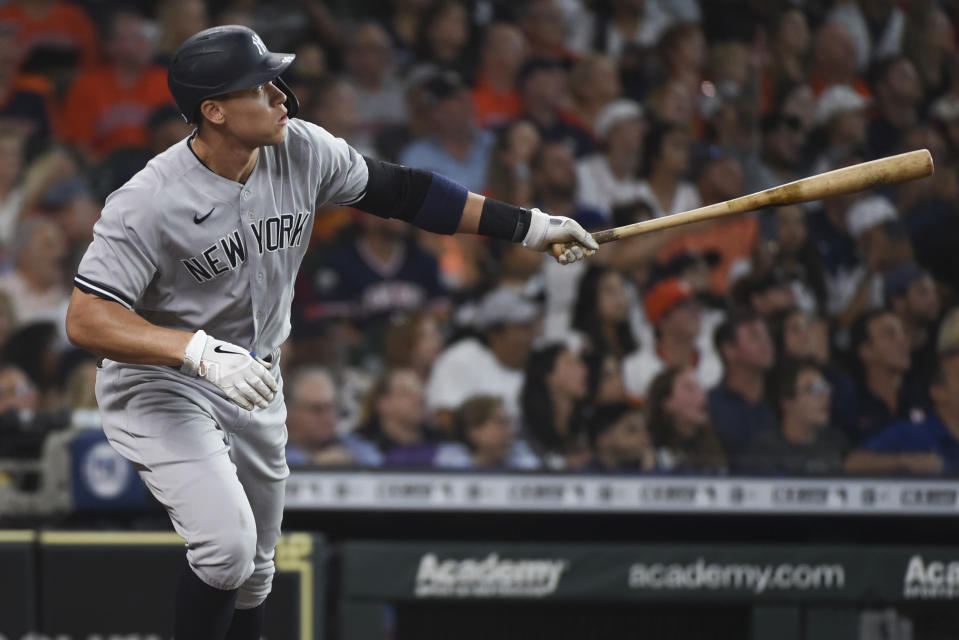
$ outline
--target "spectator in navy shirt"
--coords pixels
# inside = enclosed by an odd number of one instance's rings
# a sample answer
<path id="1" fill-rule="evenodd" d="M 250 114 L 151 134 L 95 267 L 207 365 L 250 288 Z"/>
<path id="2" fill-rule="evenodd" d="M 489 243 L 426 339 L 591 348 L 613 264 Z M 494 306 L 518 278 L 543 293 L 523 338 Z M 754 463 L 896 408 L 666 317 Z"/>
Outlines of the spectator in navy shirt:
<path id="1" fill-rule="evenodd" d="M 587 431 L 594 454 L 593 460 L 585 470 L 608 473 L 637 473 L 654 471 L 656 467 L 656 453 L 643 414 L 626 403 L 598 406 L 587 423 Z"/>
<path id="2" fill-rule="evenodd" d="M 739 468 L 742 457 L 753 438 L 766 429 L 777 429 L 777 421 L 773 410 L 766 400 L 765 377 L 774 364 L 774 349 L 766 324 L 758 315 L 741 312 L 732 316 L 718 326 L 714 335 L 715 346 L 721 357 L 725 368 L 724 380 L 709 392 L 708 404 L 711 421 L 716 429 L 733 469 Z"/>
<path id="3" fill-rule="evenodd" d="M 942 354 L 929 388 L 933 409 L 927 414 L 915 412 L 911 418 L 898 421 L 864 443 L 860 449 L 851 453 L 846 462 L 846 471 L 853 473 L 901 473 L 935 475 L 959 475 L 959 350 L 953 349 Z"/>
<path id="4" fill-rule="evenodd" d="M 762 473 L 797 475 L 824 475 L 841 473 L 843 466 L 843 457 L 848 448 L 848 441 L 841 431 L 829 426 L 831 388 L 819 366 L 811 361 L 793 361 L 782 368 L 776 389 L 781 418 L 780 429 L 769 429 L 758 434 L 751 444 L 745 464 L 747 470 Z"/>
<path id="5" fill-rule="evenodd" d="M 913 411 L 923 408 L 927 404 L 925 394 L 921 388 L 905 378 L 911 363 L 909 343 L 900 318 L 888 310 L 881 309 L 868 312 L 858 318 L 851 331 L 851 353 L 858 361 L 860 372 L 849 397 L 837 399 L 836 406 L 841 427 L 854 444 L 862 442 L 876 435 L 895 420 L 909 417 Z"/>

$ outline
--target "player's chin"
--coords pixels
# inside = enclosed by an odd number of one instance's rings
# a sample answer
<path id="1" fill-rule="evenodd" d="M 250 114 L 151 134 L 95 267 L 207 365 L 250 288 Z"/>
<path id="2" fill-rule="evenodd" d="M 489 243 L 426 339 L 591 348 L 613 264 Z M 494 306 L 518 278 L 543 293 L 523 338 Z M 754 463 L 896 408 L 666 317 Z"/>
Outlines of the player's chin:
<path id="1" fill-rule="evenodd" d="M 278 123 L 269 137 L 271 139 L 265 144 L 271 144 L 269 145 L 278 144 L 284 142 L 287 136 L 287 122 L 285 119 L 282 123 Z"/>

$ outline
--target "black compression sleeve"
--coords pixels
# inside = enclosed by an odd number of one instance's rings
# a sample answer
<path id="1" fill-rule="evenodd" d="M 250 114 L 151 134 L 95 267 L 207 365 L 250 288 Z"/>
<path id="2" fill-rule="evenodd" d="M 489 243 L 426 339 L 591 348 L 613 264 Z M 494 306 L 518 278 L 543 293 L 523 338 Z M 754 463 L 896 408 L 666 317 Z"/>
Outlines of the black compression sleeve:
<path id="1" fill-rule="evenodd" d="M 522 241 L 528 231 L 531 220 L 531 214 L 529 210 L 497 200 L 486 198 L 482 209 L 477 232 L 481 235 L 518 242 Z"/>
<path id="2" fill-rule="evenodd" d="M 366 189 L 363 195 L 353 206 L 362 211 L 386 218 L 397 218 L 411 223 L 421 209 L 432 181 L 432 174 L 427 171 L 414 169 L 365 157 L 369 175 Z"/>

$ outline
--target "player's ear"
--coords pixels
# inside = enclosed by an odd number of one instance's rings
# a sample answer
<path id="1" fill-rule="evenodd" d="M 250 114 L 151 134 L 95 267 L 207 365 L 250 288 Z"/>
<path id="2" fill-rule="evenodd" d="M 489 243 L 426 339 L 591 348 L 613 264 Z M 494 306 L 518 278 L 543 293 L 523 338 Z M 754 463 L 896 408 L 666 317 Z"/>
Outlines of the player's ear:
<path id="1" fill-rule="evenodd" d="M 219 101 L 213 100 L 204 100 L 200 107 L 201 116 L 215 124 L 223 124 L 225 121 L 225 114 L 222 109 Z"/>

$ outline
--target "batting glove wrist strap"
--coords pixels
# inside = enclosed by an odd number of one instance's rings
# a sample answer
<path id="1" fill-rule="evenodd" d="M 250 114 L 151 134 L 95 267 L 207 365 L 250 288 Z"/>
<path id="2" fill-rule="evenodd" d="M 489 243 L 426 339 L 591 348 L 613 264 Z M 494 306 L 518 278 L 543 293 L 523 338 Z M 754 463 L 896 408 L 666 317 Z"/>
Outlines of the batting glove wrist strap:
<path id="1" fill-rule="evenodd" d="M 199 375 L 199 369 L 201 365 L 203 352 L 208 338 L 208 336 L 203 330 L 199 330 L 193 336 L 186 347 L 184 361 L 181 370 L 184 373 L 195 377 Z"/>
<path id="2" fill-rule="evenodd" d="M 210 337 L 202 331 L 198 331 L 187 346 L 183 368 L 185 373 L 202 378 L 215 385 L 236 404 L 245 410 L 251 410 L 255 407 L 266 408 L 273 399 L 278 388 L 276 381 L 269 371 L 270 365 L 259 358 L 255 358 L 246 350 L 236 345 Z"/>

